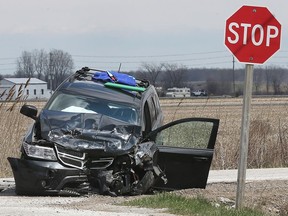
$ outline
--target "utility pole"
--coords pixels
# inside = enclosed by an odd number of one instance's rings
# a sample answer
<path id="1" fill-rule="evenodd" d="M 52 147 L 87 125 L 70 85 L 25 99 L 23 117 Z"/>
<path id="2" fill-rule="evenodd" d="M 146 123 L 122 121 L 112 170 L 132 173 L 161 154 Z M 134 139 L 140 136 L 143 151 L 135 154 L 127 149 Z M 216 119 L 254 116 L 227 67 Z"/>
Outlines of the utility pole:
<path id="1" fill-rule="evenodd" d="M 52 54 L 50 51 L 49 56 L 49 76 L 48 76 L 50 83 L 50 97 L 52 94 L 53 89 L 52 88 L 53 84 L 53 80 L 52 67 Z"/>

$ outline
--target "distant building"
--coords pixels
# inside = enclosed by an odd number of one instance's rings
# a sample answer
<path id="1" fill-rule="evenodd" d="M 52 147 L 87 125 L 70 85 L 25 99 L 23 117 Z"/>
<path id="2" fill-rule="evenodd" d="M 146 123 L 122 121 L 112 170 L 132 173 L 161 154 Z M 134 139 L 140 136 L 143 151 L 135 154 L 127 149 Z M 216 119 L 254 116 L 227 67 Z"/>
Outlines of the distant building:
<path id="1" fill-rule="evenodd" d="M 0 81 L 0 96 L 3 95 L 0 99 L 1 100 L 6 100 L 12 87 L 15 86 L 15 93 L 11 99 L 15 100 L 19 94 L 20 94 L 19 89 L 23 91 L 22 94 L 22 98 L 25 98 L 29 100 L 38 99 L 47 99 L 50 97 L 50 93 L 48 89 L 47 88 L 47 82 L 41 80 L 36 78 L 31 78 L 28 84 L 24 90 L 25 85 L 27 82 L 28 78 L 4 78 L 4 79 Z M 5 90 L 7 91 L 2 95 Z"/>

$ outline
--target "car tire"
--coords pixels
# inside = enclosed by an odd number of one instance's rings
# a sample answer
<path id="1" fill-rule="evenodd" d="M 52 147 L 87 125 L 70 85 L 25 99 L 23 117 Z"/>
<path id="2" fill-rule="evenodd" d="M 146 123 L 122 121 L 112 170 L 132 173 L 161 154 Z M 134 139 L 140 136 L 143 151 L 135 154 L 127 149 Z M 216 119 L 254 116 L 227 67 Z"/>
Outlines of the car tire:
<path id="1" fill-rule="evenodd" d="M 155 182 L 155 177 L 152 171 L 147 171 L 143 177 L 137 184 L 134 189 L 133 194 L 134 195 L 138 195 L 147 193 L 149 190 L 150 189 L 151 189 Z"/>

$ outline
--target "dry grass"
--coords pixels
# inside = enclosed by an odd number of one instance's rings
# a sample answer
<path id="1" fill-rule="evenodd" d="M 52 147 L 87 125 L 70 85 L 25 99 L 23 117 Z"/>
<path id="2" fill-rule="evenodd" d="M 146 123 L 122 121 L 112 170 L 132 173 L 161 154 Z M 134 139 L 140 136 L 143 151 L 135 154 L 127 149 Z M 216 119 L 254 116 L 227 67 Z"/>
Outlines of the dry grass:
<path id="1" fill-rule="evenodd" d="M 24 104 L 26 99 L 23 93 L 25 89 L 29 83 L 30 79 L 28 79 L 27 82 L 19 87 L 18 91 L 16 91 L 16 86 L 13 86 L 10 90 L 6 99 L 2 102 L 0 102 L 0 120 L 1 124 L 0 129 L 1 133 L 0 140 L 1 149 L 0 154 L 0 177 L 12 177 L 12 172 L 10 166 L 8 162 L 7 157 L 14 157 L 20 155 L 20 148 L 21 142 L 26 131 L 28 126 L 34 121 L 20 114 L 20 107 Z M 43 103 L 37 102 L 37 106 L 43 106 Z M 0 96 L 0 99 L 5 93 L 4 91 Z"/>
<path id="2" fill-rule="evenodd" d="M 220 124 L 213 163 L 213 169 L 228 169 L 237 168 L 239 153 L 242 114 L 242 98 L 226 98 L 210 99 L 205 99 L 165 100 L 160 101 L 164 112 L 166 122 L 187 117 L 207 117 L 220 119 Z M 288 105 L 288 98 L 283 97 L 281 98 L 256 98 L 252 99 L 252 103 L 250 115 L 249 147 L 248 158 L 248 168 L 275 167 L 288 167 L 288 117 L 287 113 Z"/>
<path id="3" fill-rule="evenodd" d="M 178 119 L 188 117 L 203 117 L 216 118 L 220 119 L 220 124 L 213 162 L 213 169 L 228 169 L 237 168 L 239 153 L 240 138 L 242 111 L 242 98 L 208 98 L 206 99 L 200 99 L 170 100 L 164 99 L 160 101 L 164 114 L 166 123 Z M 288 117 L 287 113 L 288 105 L 288 98 L 260 98 L 252 100 L 252 107 L 250 115 L 251 122 L 250 127 L 250 136 L 248 158 L 248 168 L 273 167 L 283 167 L 288 166 Z M 0 152 L 0 177 L 12 177 L 11 169 L 6 158 L 12 156 L 18 156 L 22 139 L 28 126 L 34 121 L 18 113 L 23 102 L 18 101 L 14 102 L 8 102 L 0 103 L 0 108 L 1 134 L 0 141 L 2 148 Z M 43 102 L 32 102 L 28 104 L 36 105 L 40 109 L 44 106 Z"/>

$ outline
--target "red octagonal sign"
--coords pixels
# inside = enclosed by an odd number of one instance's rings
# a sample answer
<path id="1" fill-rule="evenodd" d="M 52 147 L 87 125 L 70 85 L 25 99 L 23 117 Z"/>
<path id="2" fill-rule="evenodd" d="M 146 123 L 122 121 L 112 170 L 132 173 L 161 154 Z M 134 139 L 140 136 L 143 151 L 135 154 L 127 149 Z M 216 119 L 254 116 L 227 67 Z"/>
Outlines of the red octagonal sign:
<path id="1" fill-rule="evenodd" d="M 281 30 L 281 25 L 266 7 L 250 6 L 242 6 L 239 10 L 234 13 L 231 17 L 227 19 L 226 23 L 225 36 L 225 44 L 238 60 L 240 62 L 251 64 L 262 64 L 272 56 L 275 52 L 279 50 L 280 46 Z"/>

